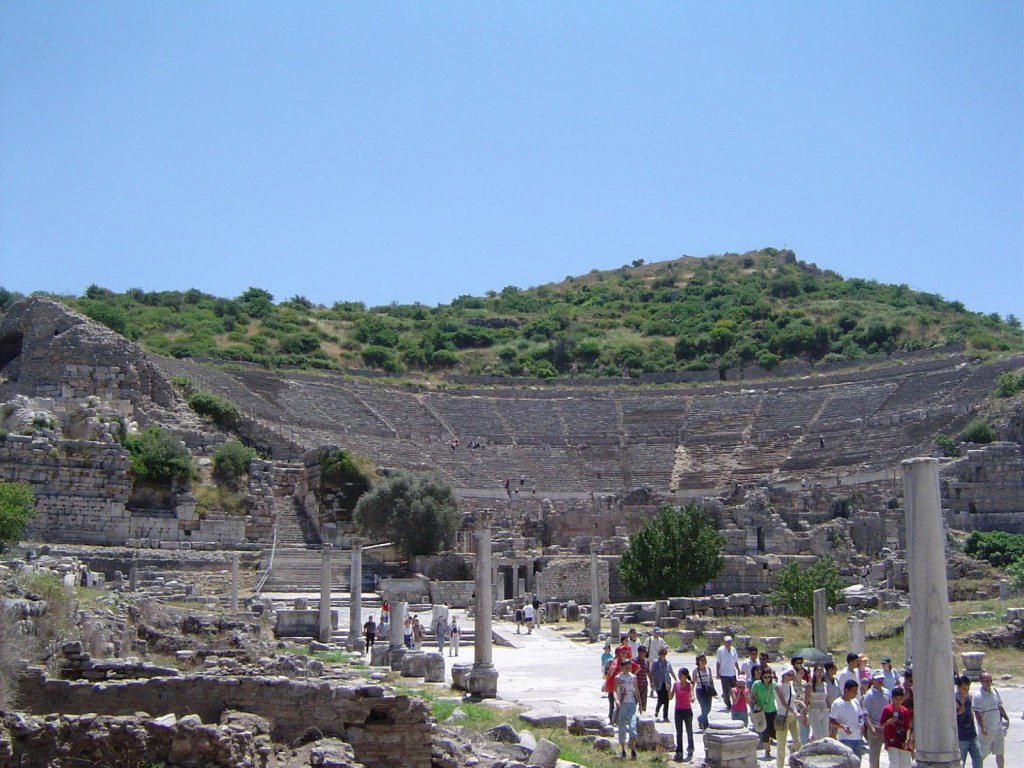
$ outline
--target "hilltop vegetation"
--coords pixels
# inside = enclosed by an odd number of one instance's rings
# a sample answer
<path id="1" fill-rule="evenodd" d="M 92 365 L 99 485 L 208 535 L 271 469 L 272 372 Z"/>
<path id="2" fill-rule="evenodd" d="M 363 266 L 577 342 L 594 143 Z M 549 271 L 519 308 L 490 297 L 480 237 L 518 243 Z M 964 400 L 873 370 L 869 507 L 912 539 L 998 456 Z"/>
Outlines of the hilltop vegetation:
<path id="1" fill-rule="evenodd" d="M 526 289 L 509 286 L 481 297 L 464 296 L 433 308 L 419 304 L 367 307 L 359 301 L 337 301 L 330 307 L 318 306 L 299 295 L 278 303 L 269 291 L 254 286 L 232 300 L 195 290 L 154 292 L 132 289 L 120 294 L 92 285 L 80 297 L 58 297 L 74 308 L 160 354 L 316 368 L 368 368 L 397 373 L 412 371 L 541 377 L 574 376 L 614 377 L 644 373 L 718 369 L 754 363 L 769 369 L 786 360 L 817 361 L 851 359 L 959 342 L 978 354 L 1024 349 L 1024 338 L 1018 318 L 969 312 L 960 302 L 899 286 L 843 276 L 797 260 L 792 252 L 769 248 L 749 253 L 682 259 L 646 265 L 641 259 L 620 268 Z M 0 308 L 19 297 L 0 288 Z"/>

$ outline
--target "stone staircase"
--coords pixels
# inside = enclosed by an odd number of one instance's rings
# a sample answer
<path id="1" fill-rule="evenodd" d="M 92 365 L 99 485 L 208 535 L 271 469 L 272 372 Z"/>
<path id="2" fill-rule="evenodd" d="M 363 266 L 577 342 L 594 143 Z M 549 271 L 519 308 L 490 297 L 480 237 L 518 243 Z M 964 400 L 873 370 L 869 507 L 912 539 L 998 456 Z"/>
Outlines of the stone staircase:
<path id="1" fill-rule="evenodd" d="M 321 586 L 321 570 L 322 558 L 321 551 L 302 547 L 283 547 L 279 545 L 274 555 L 273 566 L 261 591 L 266 592 L 278 592 L 319 593 Z M 332 592 L 348 592 L 350 587 L 350 551 L 334 549 L 331 556 Z M 264 553 L 260 571 L 265 571 L 269 563 L 270 549 Z"/>
<path id="2" fill-rule="evenodd" d="M 274 510 L 277 527 L 277 548 L 296 548 L 319 549 L 321 542 L 312 524 L 294 496 L 283 496 L 274 498 Z"/>

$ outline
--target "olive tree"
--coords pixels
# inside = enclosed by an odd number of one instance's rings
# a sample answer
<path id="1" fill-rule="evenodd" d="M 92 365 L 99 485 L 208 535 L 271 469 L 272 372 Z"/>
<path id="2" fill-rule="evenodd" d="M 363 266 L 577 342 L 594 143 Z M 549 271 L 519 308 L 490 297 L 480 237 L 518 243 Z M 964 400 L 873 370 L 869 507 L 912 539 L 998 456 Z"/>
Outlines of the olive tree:
<path id="1" fill-rule="evenodd" d="M 372 538 L 390 540 L 407 559 L 420 555 L 429 555 L 450 547 L 454 540 L 457 524 L 457 503 L 453 488 L 436 473 L 418 473 L 395 472 L 377 483 L 373 488 L 361 496 L 355 506 L 354 519 L 361 533 Z"/>

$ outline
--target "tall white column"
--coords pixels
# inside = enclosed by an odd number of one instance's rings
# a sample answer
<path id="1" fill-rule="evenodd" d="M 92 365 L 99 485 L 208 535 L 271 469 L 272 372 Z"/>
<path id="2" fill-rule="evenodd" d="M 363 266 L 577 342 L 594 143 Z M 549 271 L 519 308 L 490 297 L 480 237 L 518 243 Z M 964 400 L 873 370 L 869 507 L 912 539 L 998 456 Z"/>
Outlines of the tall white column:
<path id="1" fill-rule="evenodd" d="M 322 546 L 321 591 L 319 613 L 319 641 L 325 643 L 330 642 L 332 633 L 331 618 L 331 544 L 325 542 Z"/>
<path id="2" fill-rule="evenodd" d="M 496 698 L 498 672 L 493 666 L 492 643 L 492 628 L 493 600 L 491 580 L 491 526 L 494 512 L 490 508 L 475 512 L 475 571 L 474 662 L 468 677 L 470 694 L 482 698 Z"/>
<path id="3" fill-rule="evenodd" d="M 363 540 L 359 537 L 350 537 L 350 606 L 349 629 L 347 644 L 350 649 L 362 653 L 365 647 L 365 642 L 362 637 L 361 604 L 362 568 L 362 548 Z"/>
<path id="4" fill-rule="evenodd" d="M 590 556 L 590 569 L 592 601 L 589 622 L 589 636 L 591 642 L 597 642 L 600 634 L 601 612 L 600 587 L 597 553 L 597 541 L 596 537 L 591 541 Z"/>
<path id="5" fill-rule="evenodd" d="M 945 547 L 941 511 L 937 460 L 932 458 L 916 458 L 902 462 L 907 520 L 908 554 L 915 714 L 916 756 L 918 768 L 953 768 L 960 765 L 952 679 L 952 643 L 947 585 Z"/>

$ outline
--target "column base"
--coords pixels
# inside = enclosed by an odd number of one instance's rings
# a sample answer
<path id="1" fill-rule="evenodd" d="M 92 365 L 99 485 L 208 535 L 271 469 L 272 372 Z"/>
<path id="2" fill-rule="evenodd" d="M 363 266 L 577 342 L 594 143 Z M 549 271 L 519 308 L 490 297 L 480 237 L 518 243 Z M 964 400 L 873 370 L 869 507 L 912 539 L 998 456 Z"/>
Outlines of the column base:
<path id="1" fill-rule="evenodd" d="M 483 698 L 497 698 L 497 682 L 499 674 L 497 670 L 492 666 L 487 667 L 474 665 L 469 673 L 467 682 L 470 695 L 474 697 Z"/>

